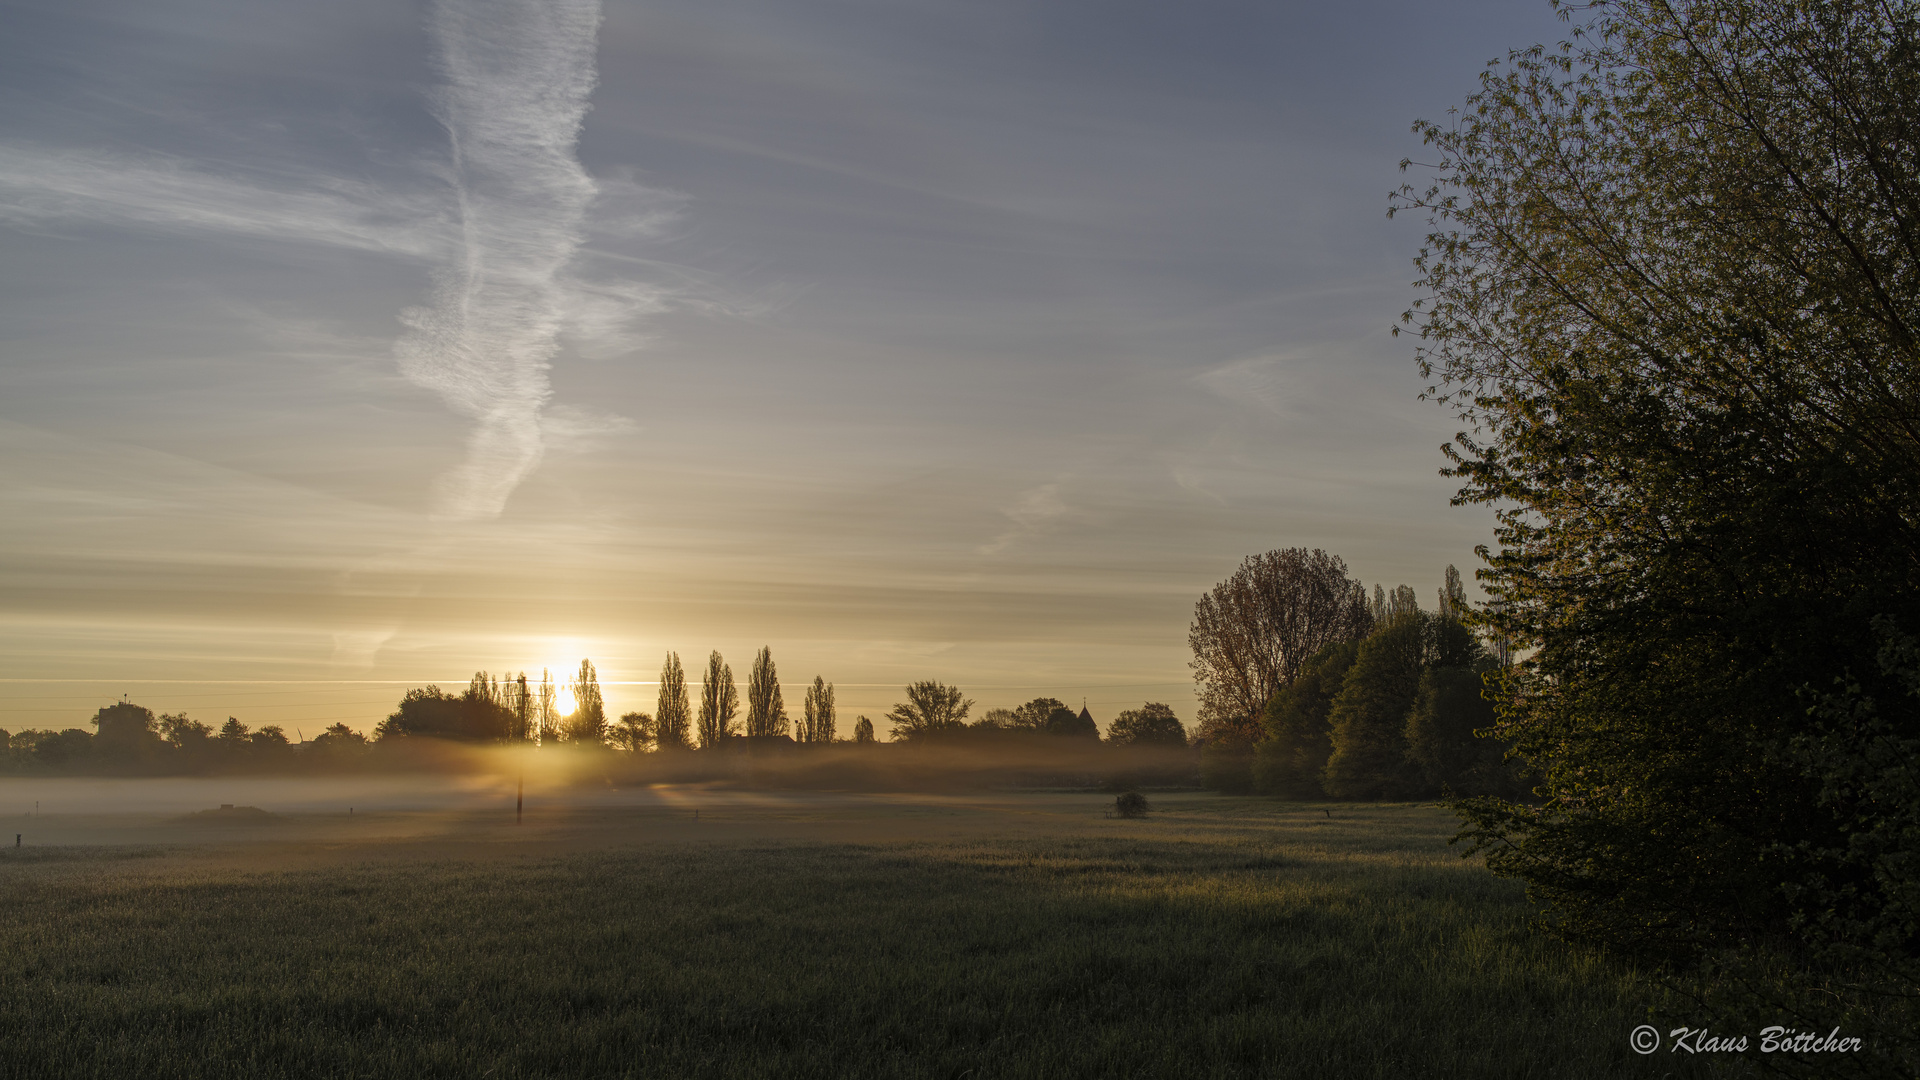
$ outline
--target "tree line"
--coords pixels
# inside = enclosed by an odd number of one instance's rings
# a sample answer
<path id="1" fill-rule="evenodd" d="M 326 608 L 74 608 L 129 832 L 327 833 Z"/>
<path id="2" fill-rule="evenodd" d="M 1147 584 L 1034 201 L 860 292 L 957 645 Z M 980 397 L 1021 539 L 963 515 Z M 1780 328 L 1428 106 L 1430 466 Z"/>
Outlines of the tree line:
<path id="1" fill-rule="evenodd" d="M 670 754 L 724 748 L 741 738 L 811 746 L 877 744 L 876 721 L 858 715 L 842 737 L 833 684 L 817 674 L 804 692 L 799 718 L 789 717 L 771 649 L 762 647 L 749 670 L 744 701 L 730 666 L 717 650 L 710 654 L 695 706 L 680 656 L 668 651 L 660 674 L 655 710 L 609 717 L 595 666 L 588 659 L 562 684 L 544 670 L 536 681 L 524 673 L 498 676 L 479 670 L 457 694 L 433 685 L 406 690 L 394 711 L 374 726 L 371 738 L 337 721 L 304 746 L 291 742 L 278 724 L 255 731 L 231 716 L 218 731 L 183 714 L 160 714 L 126 701 L 101 709 L 90 722 L 98 729 L 0 731 L 0 767 L 15 773 L 78 771 L 193 772 L 339 767 L 417 740 Z M 1040 697 L 1012 709 L 993 708 L 969 723 L 973 703 L 959 688 L 929 679 L 909 684 L 903 700 L 880 718 L 893 742 L 938 745 L 1032 735 L 1056 736 L 1091 743 L 1102 743 L 1098 725 L 1084 708 L 1077 713 L 1055 697 Z M 1169 706 L 1149 701 L 1116 717 L 1104 742 L 1113 745 L 1186 747 L 1187 731 Z M 575 705 L 563 712 L 562 691 Z"/>
<path id="2" fill-rule="evenodd" d="M 1204 742 L 1202 780 L 1209 787 L 1303 799 L 1408 799 L 1452 795 L 1519 795 L 1527 787 L 1524 767 L 1507 759 L 1507 746 L 1497 736 L 1491 688 L 1509 665 L 1510 650 L 1489 646 L 1465 623 L 1471 613 L 1457 568 L 1447 566 L 1434 611 L 1422 611 L 1413 588 L 1375 586 L 1371 597 L 1338 556 L 1295 547 L 1253 556 L 1198 602 L 1190 633 Z"/>

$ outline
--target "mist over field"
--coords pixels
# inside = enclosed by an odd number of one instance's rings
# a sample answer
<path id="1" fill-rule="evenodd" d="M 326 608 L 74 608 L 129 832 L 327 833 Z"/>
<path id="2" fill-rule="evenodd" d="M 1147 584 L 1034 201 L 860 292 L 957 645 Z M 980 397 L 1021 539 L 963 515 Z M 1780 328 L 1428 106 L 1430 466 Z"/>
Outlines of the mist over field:
<path id="1" fill-rule="evenodd" d="M 1920 1052 L 1920 0 L 1501 0 L 1145 4 L 807 0 L 7 0 L 0 27 L 0 819 L 0 1077 L 213 1078 L 1723 1077 L 1913 1078 Z"/>

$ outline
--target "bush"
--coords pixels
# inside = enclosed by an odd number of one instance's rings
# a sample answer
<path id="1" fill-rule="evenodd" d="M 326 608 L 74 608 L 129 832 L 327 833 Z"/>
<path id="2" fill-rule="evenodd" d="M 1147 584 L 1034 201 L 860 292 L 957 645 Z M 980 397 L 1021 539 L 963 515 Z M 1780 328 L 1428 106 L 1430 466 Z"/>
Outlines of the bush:
<path id="1" fill-rule="evenodd" d="M 1118 816 L 1125 818 L 1133 818 L 1142 817 L 1146 815 L 1150 807 L 1147 799 L 1138 792 L 1129 791 L 1119 795 L 1115 801 L 1115 810 Z"/>

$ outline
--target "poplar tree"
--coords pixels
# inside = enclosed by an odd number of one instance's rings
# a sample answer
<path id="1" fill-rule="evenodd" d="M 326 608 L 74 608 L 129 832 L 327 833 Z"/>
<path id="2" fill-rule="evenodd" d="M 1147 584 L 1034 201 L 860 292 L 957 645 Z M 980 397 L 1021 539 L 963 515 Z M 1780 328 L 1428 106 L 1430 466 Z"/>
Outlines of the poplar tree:
<path id="1" fill-rule="evenodd" d="M 751 736 L 776 736 L 786 734 L 790 722 L 785 713 L 776 667 L 768 647 L 763 647 L 756 656 L 750 670 L 747 695 L 746 735 Z"/>
<path id="2" fill-rule="evenodd" d="M 734 722 L 738 713 L 739 694 L 730 668 L 717 650 L 711 653 L 703 684 L 698 733 L 700 746 L 704 749 L 716 748 L 727 738 L 737 733 Z"/>
<path id="3" fill-rule="evenodd" d="M 833 684 L 824 682 L 823 677 L 817 675 L 805 696 L 801 741 L 817 743 L 832 743 L 836 736 L 836 723 Z"/>
<path id="4" fill-rule="evenodd" d="M 557 702 L 557 693 L 549 671 L 543 668 L 542 676 L 533 710 L 535 726 L 535 741 L 539 744 L 558 742 L 560 735 Z"/>
<path id="5" fill-rule="evenodd" d="M 568 737 L 573 741 L 596 745 L 605 741 L 607 721 L 602 694 L 597 678 L 597 673 L 590 660 L 583 659 L 571 685 L 576 707 L 568 723 Z"/>
<path id="6" fill-rule="evenodd" d="M 682 663 L 676 652 L 668 651 L 660 677 L 655 718 L 655 745 L 662 750 L 674 750 L 688 748 L 692 724 L 692 716 Z"/>

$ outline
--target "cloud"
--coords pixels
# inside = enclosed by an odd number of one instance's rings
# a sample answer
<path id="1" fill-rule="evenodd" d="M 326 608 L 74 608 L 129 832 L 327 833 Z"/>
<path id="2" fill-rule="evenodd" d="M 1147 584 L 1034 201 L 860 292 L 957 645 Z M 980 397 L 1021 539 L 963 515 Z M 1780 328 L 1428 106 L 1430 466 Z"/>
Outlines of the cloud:
<path id="1" fill-rule="evenodd" d="M 1287 356 L 1263 356 L 1238 360 L 1217 366 L 1194 376 L 1196 382 L 1209 391 L 1228 401 L 1276 414 L 1285 414 L 1298 396 L 1288 382 L 1289 369 L 1298 358 Z"/>
<path id="2" fill-rule="evenodd" d="M 629 418 L 611 414 L 601 413 L 568 405 L 558 405 L 548 410 L 541 418 L 541 433 L 546 446 L 555 452 L 568 453 L 583 453 L 598 449 L 616 437 L 637 430 L 638 425 Z"/>
<path id="3" fill-rule="evenodd" d="M 538 464 L 544 452 L 540 416 L 551 394 L 547 372 L 568 320 L 566 269 L 583 241 L 586 215 L 598 189 L 575 156 L 576 143 L 596 77 L 594 54 L 602 15 L 599 0 L 441 0 L 429 10 L 428 29 L 441 82 L 431 97 L 433 111 L 449 132 L 453 156 L 451 175 L 459 205 L 459 243 L 436 274 L 433 304 L 401 314 L 410 331 L 395 346 L 404 376 L 437 394 L 457 413 L 475 421 L 464 461 L 441 479 L 434 506 L 438 515 L 460 521 L 498 516 L 513 490 Z"/>
<path id="4" fill-rule="evenodd" d="M 178 232 L 212 233 L 433 258 L 445 249 L 448 220 L 439 203 L 356 182 L 327 178 L 301 186 L 268 174 L 229 175 L 167 155 L 130 155 L 97 150 L 57 149 L 12 142 L 0 144 L 0 222 L 28 230 L 67 220 Z"/>
<path id="5" fill-rule="evenodd" d="M 1012 506 L 1002 508 L 1001 513 L 1013 522 L 1015 527 L 1004 532 L 988 543 L 977 548 L 976 554 L 990 555 L 999 553 L 1021 538 L 1049 531 L 1059 520 L 1075 513 L 1058 495 L 1059 483 L 1049 483 L 1027 490 L 1020 495 Z"/>

